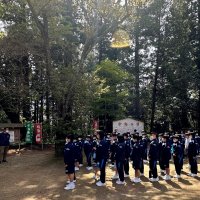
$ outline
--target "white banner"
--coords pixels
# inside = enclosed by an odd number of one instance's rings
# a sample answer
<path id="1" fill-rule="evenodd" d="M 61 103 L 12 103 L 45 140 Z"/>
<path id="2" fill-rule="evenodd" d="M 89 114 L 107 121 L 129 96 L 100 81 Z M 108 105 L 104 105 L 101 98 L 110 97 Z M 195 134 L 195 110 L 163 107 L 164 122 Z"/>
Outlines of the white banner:
<path id="1" fill-rule="evenodd" d="M 10 143 L 16 142 L 15 141 L 15 136 L 14 131 L 9 131 L 10 137 L 10 141 L 9 139 Z"/>

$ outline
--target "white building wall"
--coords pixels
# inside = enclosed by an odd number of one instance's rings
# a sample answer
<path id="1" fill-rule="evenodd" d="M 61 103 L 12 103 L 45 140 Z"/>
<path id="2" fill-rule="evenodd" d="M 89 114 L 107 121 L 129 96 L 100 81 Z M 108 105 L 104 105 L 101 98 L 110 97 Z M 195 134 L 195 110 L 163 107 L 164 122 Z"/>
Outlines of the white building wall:
<path id="1" fill-rule="evenodd" d="M 125 118 L 127 119 L 124 119 L 116 121 L 113 122 L 113 132 L 114 130 L 115 132 L 116 128 L 118 133 L 123 133 L 128 132 L 133 133 L 135 129 L 141 134 L 141 131 L 144 130 L 144 122 L 136 120 L 129 118 Z"/>

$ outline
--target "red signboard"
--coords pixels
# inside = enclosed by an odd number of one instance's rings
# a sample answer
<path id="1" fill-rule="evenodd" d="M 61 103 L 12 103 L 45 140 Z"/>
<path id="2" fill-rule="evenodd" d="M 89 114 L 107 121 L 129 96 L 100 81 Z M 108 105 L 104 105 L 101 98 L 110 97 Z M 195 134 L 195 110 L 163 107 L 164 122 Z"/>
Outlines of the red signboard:
<path id="1" fill-rule="evenodd" d="M 35 126 L 35 131 L 36 139 L 36 143 L 41 144 L 42 142 L 42 124 L 38 123 L 36 123 Z"/>

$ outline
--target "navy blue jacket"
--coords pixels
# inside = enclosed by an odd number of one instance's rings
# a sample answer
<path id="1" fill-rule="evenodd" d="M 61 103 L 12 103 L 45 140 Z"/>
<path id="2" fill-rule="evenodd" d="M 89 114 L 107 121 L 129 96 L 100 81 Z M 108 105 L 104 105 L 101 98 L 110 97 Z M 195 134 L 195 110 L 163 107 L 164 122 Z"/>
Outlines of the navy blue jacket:
<path id="1" fill-rule="evenodd" d="M 85 140 L 84 145 L 84 151 L 87 156 L 89 154 L 92 153 L 93 146 L 91 141 Z"/>
<path id="2" fill-rule="evenodd" d="M 98 143 L 96 151 L 96 161 L 99 162 L 104 159 L 107 160 L 108 158 L 108 153 L 109 149 L 107 148 L 109 148 L 107 144 L 106 140 L 102 140 Z"/>
<path id="3" fill-rule="evenodd" d="M 7 133 L 1 133 L 0 136 L 1 134 L 0 139 L 0 146 L 9 146 L 10 144 L 9 139 L 10 141 L 10 134 L 6 132 Z"/>
<path id="4" fill-rule="evenodd" d="M 78 142 L 81 149 L 82 152 L 84 142 L 80 140 Z"/>
<path id="5" fill-rule="evenodd" d="M 77 160 L 80 156 L 82 151 L 82 146 L 81 145 L 83 144 L 78 141 L 75 142 L 74 143 L 74 149 L 75 157 Z"/>
<path id="6" fill-rule="evenodd" d="M 144 137 L 141 141 L 142 145 L 143 143 L 143 148 L 146 150 L 148 146 L 148 140 L 145 138 Z"/>
<path id="7" fill-rule="evenodd" d="M 197 145 L 194 140 L 193 138 L 189 143 L 188 148 L 188 157 L 191 158 L 196 157 L 198 152 Z"/>
<path id="8" fill-rule="evenodd" d="M 125 160 L 125 152 L 126 150 L 125 143 L 118 143 L 116 147 L 116 154 L 115 159 L 116 157 L 116 162 L 124 162 Z"/>
<path id="9" fill-rule="evenodd" d="M 172 147 L 171 148 L 171 152 L 173 156 L 174 159 L 178 159 L 179 160 L 183 159 L 183 151 L 182 146 L 180 142 L 176 142 L 178 143 L 173 143 Z"/>
<path id="10" fill-rule="evenodd" d="M 133 146 L 132 145 L 131 160 L 135 162 L 140 162 L 143 158 L 143 147 L 141 146 L 139 142 L 135 142 Z"/>
<path id="11" fill-rule="evenodd" d="M 106 140 L 105 138 L 108 148 L 109 149 L 110 149 L 111 143 L 111 139 L 106 137 Z"/>
<path id="12" fill-rule="evenodd" d="M 158 141 L 159 140 L 155 139 L 153 140 L 152 140 L 150 144 L 149 155 L 148 155 L 150 160 L 157 160 L 158 158 L 158 152 L 159 148 L 158 147 Z"/>
<path id="13" fill-rule="evenodd" d="M 125 143 L 125 158 L 129 158 L 131 153 L 131 143 L 130 139 L 126 139 L 124 143 Z"/>
<path id="14" fill-rule="evenodd" d="M 66 143 L 64 149 L 64 163 L 68 165 L 70 165 L 74 164 L 75 160 L 75 156 L 74 145 L 72 142 L 68 142 L 70 143 Z"/>
<path id="15" fill-rule="evenodd" d="M 3 133 L 0 133 L 0 146 L 3 146 Z"/>
<path id="16" fill-rule="evenodd" d="M 162 142 L 161 148 L 160 151 L 160 160 L 167 161 L 169 161 L 171 158 L 171 148 L 169 142 Z"/>
<path id="17" fill-rule="evenodd" d="M 116 152 L 117 144 L 118 144 L 117 140 L 115 140 L 111 143 L 110 147 L 110 151 L 111 155 L 110 154 L 111 159 L 114 159 L 115 161 Z"/>
<path id="18" fill-rule="evenodd" d="M 92 140 L 92 148 L 96 148 L 97 144 L 97 140 Z"/>
<path id="19" fill-rule="evenodd" d="M 140 144 L 143 150 L 143 158 L 146 159 L 145 154 L 147 155 L 148 141 L 146 138 L 143 138 L 140 142 Z"/>
<path id="20" fill-rule="evenodd" d="M 200 147 L 200 136 L 196 136 L 195 139 L 199 147 Z"/>

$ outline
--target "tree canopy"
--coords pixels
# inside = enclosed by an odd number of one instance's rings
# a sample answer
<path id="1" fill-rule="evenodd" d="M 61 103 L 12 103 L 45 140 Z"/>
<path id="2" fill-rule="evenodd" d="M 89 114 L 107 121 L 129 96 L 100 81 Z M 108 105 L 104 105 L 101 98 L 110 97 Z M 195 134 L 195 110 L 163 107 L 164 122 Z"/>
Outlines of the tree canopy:
<path id="1" fill-rule="evenodd" d="M 191 128 L 200 130 L 200 2 L 196 0 L 184 0 L 180 1 L 166 0 L 50 0 L 33 0 L 1 0 L 0 6 L 0 122 L 21 122 L 26 121 L 43 122 L 47 134 L 55 134 L 69 131 L 81 134 L 91 131 L 93 119 L 99 119 L 101 128 L 107 131 L 112 131 L 111 124 L 113 120 L 128 116 L 145 121 L 146 130 L 169 131 L 167 130 L 177 131 Z M 124 30 L 130 37 L 130 47 L 117 49 L 111 48 L 112 36 L 118 30 Z"/>

